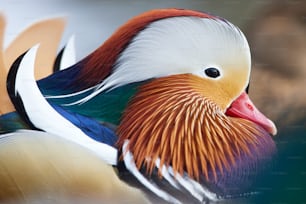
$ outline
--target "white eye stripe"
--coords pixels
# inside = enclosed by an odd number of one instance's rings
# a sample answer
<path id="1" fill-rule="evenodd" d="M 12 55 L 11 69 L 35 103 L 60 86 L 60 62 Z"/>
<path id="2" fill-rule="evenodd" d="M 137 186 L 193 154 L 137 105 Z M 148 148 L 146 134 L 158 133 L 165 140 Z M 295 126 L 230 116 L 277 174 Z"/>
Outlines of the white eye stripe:
<path id="1" fill-rule="evenodd" d="M 113 73 L 103 83 L 103 88 L 106 89 L 112 86 L 118 86 L 137 81 L 142 81 L 154 77 L 160 77 L 172 74 L 193 73 L 202 71 L 202 68 L 213 67 L 219 68 L 213 63 L 227 64 L 240 58 L 228 56 L 229 53 L 238 53 L 244 59 L 245 53 L 249 51 L 248 49 L 240 49 L 246 47 L 247 43 L 237 28 L 230 24 L 222 21 L 189 17 L 174 17 L 154 22 L 144 30 L 140 32 L 123 52 L 119 58 Z M 203 77 L 203 73 L 198 73 Z"/>
<path id="2" fill-rule="evenodd" d="M 228 65 L 235 64 L 235 67 L 244 67 L 250 70 L 250 52 L 247 41 L 238 28 L 227 22 L 205 18 L 187 17 L 174 17 L 153 22 L 148 27 L 137 34 L 130 43 L 119 56 L 110 75 L 98 85 L 94 92 L 87 97 L 83 102 L 89 100 L 98 94 L 109 89 L 114 88 L 131 83 L 172 75 L 187 73 L 212 80 L 217 80 L 222 79 L 228 68 Z M 212 78 L 206 75 L 203 69 L 210 67 L 223 68 L 219 70 L 221 74 L 218 78 Z M 218 66 L 214 66 L 216 62 Z"/>

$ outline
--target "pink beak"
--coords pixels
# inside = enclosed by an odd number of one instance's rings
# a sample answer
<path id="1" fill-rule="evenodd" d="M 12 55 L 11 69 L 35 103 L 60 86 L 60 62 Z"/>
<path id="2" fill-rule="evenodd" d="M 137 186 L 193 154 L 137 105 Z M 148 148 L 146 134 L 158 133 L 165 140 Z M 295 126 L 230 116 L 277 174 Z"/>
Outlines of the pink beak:
<path id="1" fill-rule="evenodd" d="M 258 110 L 250 99 L 246 92 L 243 92 L 231 105 L 227 110 L 226 113 L 227 116 L 236 117 L 246 119 L 253 122 L 257 124 L 263 128 L 268 132 L 273 135 L 276 135 L 277 131 L 275 124 Z"/>

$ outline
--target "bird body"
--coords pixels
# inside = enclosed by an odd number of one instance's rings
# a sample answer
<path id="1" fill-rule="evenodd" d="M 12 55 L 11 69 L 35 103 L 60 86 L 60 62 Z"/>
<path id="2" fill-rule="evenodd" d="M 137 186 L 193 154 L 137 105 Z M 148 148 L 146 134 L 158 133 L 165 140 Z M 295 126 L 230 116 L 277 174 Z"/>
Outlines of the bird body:
<path id="1" fill-rule="evenodd" d="M 277 133 L 273 123 L 257 110 L 245 91 L 249 83 L 251 63 L 249 46 L 242 32 L 236 27 L 224 19 L 200 12 L 180 9 L 160 9 L 147 12 L 130 20 L 116 31 L 104 44 L 83 60 L 68 68 L 36 82 L 26 70 L 33 66 L 35 51 L 31 50 L 17 60 L 10 72 L 8 84 L 9 92 L 18 112 L 34 127 L 67 139 L 93 151 L 110 164 L 115 165 L 123 162 L 127 170 L 144 186 L 158 196 L 169 202 L 180 203 L 175 194 L 169 193 L 167 189 L 159 185 L 161 181 L 198 201 L 217 200 L 244 195 L 256 177 L 273 156 L 276 148 L 271 136 Z"/>
<path id="2" fill-rule="evenodd" d="M 29 130 L 19 130 L 13 133 L 0 135 L 0 158 L 1 162 L 0 167 L 1 174 L 0 193 L 0 203 L 60 203 L 64 204 L 71 203 L 139 203 L 143 204 L 148 202 L 145 197 L 139 190 L 130 187 L 119 179 L 113 168 L 108 165 L 90 151 L 66 140 L 45 132 Z"/>

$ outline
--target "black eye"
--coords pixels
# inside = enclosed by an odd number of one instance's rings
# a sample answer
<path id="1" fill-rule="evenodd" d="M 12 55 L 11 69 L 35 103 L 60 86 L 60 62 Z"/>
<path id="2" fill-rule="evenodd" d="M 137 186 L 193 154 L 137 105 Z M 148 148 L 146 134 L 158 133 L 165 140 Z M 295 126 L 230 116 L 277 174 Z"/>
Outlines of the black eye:
<path id="1" fill-rule="evenodd" d="M 205 69 L 205 74 L 210 77 L 212 78 L 216 78 L 220 76 L 220 74 L 219 70 L 213 67 Z"/>

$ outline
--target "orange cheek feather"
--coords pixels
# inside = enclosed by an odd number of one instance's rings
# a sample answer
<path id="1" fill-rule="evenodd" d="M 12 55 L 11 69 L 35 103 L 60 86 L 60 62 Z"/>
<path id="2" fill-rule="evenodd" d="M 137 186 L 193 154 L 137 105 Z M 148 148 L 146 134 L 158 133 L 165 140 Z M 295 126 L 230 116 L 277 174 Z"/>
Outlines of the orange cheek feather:
<path id="1" fill-rule="evenodd" d="M 171 165 L 174 172 L 181 174 L 187 172 L 190 177 L 198 180 L 200 175 L 204 175 L 207 180 L 218 180 L 218 171 L 223 175 L 223 172 L 230 171 L 237 165 L 244 155 L 247 155 L 248 161 L 253 159 L 256 164 L 256 158 L 261 158 L 264 146 L 268 145 L 269 155 L 274 149 L 274 145 L 266 130 L 253 122 L 252 115 L 248 118 L 244 117 L 228 117 L 224 115 L 223 110 L 212 101 L 205 97 L 203 87 L 196 83 L 200 78 L 191 75 L 185 74 L 183 75 L 177 75 L 156 79 L 141 87 L 139 91 L 130 102 L 123 116 L 120 124 L 117 130 L 119 136 L 118 145 L 120 149 L 125 140 L 130 140 L 128 148 L 133 154 L 137 168 L 140 169 L 143 165 L 146 166 L 147 171 L 150 175 L 155 167 L 155 160 L 160 157 L 160 167 L 163 165 L 167 166 Z M 232 108 L 236 107 L 235 102 Z"/>

